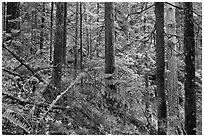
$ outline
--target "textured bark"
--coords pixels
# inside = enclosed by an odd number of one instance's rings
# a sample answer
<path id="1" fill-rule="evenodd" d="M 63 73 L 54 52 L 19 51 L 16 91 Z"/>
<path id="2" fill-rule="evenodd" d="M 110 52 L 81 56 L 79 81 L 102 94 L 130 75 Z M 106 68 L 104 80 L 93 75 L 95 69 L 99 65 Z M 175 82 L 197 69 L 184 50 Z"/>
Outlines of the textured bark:
<path id="1" fill-rule="evenodd" d="M 44 34 L 44 24 L 45 18 L 44 20 L 45 7 L 45 3 L 41 3 L 44 5 L 42 5 L 43 7 L 41 17 L 42 15 L 41 20 L 41 26 L 40 39 L 40 50 L 44 49 L 43 48 Z"/>
<path id="2" fill-rule="evenodd" d="M 155 5 L 156 23 L 156 75 L 157 87 L 158 105 L 157 111 L 158 123 L 158 134 L 161 135 L 163 134 L 164 135 L 166 134 L 167 126 L 166 118 L 167 118 L 166 102 L 165 97 L 165 93 L 164 74 L 165 62 L 164 57 L 164 3 L 160 2 L 156 2 Z"/>
<path id="3" fill-rule="evenodd" d="M 62 57 L 62 61 L 65 65 L 66 61 L 66 52 L 67 38 L 67 4 L 68 3 L 64 2 L 64 13 L 63 11 L 64 15 L 63 20 L 64 18 L 63 22 L 64 20 L 63 28 L 64 26 L 64 31 L 63 34 L 64 32 L 63 37 L 63 44 Z"/>
<path id="4" fill-rule="evenodd" d="M 20 29 L 20 23 L 18 22 L 11 22 L 8 20 L 13 20 L 19 17 L 19 12 L 20 14 L 19 7 L 20 3 L 18 2 L 7 2 L 7 11 L 6 26 L 6 31 L 7 33 L 11 33 L 11 31 L 12 29 L 17 30 L 15 29 Z"/>
<path id="5" fill-rule="evenodd" d="M 82 4 L 80 1 L 80 68 L 82 71 L 83 67 L 83 63 L 82 65 L 83 61 L 83 42 L 82 44 L 83 40 L 83 34 L 82 36 L 83 32 L 82 28 L 83 30 L 82 25 L 83 21 L 82 8 Z"/>
<path id="6" fill-rule="evenodd" d="M 179 121 L 179 105 L 178 107 L 179 101 L 178 102 L 179 97 L 178 90 L 177 66 L 176 49 L 177 51 L 176 46 L 174 43 L 176 43 L 175 39 L 177 38 L 173 37 L 169 39 L 168 38 L 167 47 L 167 85 L 168 103 L 168 116 L 169 120 L 168 121 L 169 123 L 168 134 L 172 134 L 170 135 L 176 134 L 175 132 L 178 126 L 180 125 Z M 169 5 L 168 5 L 167 9 L 166 22 L 167 33 L 170 34 L 175 35 L 176 33 L 175 26 L 176 28 L 175 12 L 175 8 Z"/>
<path id="7" fill-rule="evenodd" d="M 105 73 L 108 74 L 112 74 L 114 73 L 115 63 L 114 55 L 113 38 L 112 30 L 113 26 L 113 21 L 112 12 L 113 8 L 112 7 L 112 3 L 110 2 L 106 2 L 105 5 Z"/>
<path id="8" fill-rule="evenodd" d="M 54 64 L 52 65 L 56 66 L 53 68 L 53 78 L 54 86 L 58 89 L 60 90 L 61 86 L 61 82 L 62 68 L 62 55 L 63 43 L 64 33 L 63 22 L 64 24 L 63 19 L 63 15 L 64 3 L 58 2 L 56 4 L 56 26 L 55 33 L 54 50 L 54 60 L 53 58 Z"/>
<path id="9" fill-rule="evenodd" d="M 51 20 L 50 33 L 50 62 L 52 62 L 52 40 L 53 34 L 52 36 L 53 24 L 53 12 L 54 2 L 51 2 L 51 18 L 50 16 Z"/>
<path id="10" fill-rule="evenodd" d="M 184 45 L 185 65 L 185 81 L 184 85 L 185 95 L 185 129 L 188 135 L 195 135 L 196 133 L 196 103 L 195 76 L 195 48 L 194 33 L 193 14 L 192 10 L 193 12 L 192 2 L 186 2 L 188 3 L 184 3 Z"/>
<path id="11" fill-rule="evenodd" d="M 75 68 L 74 74 L 74 78 L 78 77 L 77 76 L 77 49 L 78 35 L 78 2 L 76 2 L 76 18 L 75 22 L 76 20 L 75 25 L 75 38 L 74 53 L 74 70 Z"/>

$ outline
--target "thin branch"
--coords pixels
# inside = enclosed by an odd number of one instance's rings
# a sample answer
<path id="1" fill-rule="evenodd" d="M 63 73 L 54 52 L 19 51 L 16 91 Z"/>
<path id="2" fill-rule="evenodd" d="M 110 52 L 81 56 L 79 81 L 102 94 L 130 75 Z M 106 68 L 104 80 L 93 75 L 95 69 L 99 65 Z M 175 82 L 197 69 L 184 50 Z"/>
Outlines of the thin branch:
<path id="1" fill-rule="evenodd" d="M 174 5 L 168 2 L 165 2 L 165 3 L 174 7 L 178 9 L 183 10 L 184 8 Z M 198 16 L 202 18 L 202 15 L 201 15 L 197 13 L 193 10 L 189 10 L 192 11 L 194 13 Z"/>
<path id="2" fill-rule="evenodd" d="M 154 6 L 154 4 L 150 6 L 145 9 L 138 12 L 129 13 L 126 18 L 127 20 L 129 16 L 136 14 L 140 14 L 145 11 L 149 9 Z"/>
<path id="3" fill-rule="evenodd" d="M 16 73 L 14 73 L 8 70 L 4 69 L 1 69 L 4 71 L 12 75 L 20 77 L 22 79 L 24 78 L 20 75 Z"/>

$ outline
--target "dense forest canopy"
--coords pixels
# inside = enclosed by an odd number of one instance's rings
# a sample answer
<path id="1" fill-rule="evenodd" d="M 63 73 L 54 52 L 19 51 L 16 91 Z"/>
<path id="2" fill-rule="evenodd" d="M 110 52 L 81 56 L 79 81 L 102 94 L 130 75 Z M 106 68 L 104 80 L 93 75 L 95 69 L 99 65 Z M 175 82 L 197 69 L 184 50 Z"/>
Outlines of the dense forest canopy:
<path id="1" fill-rule="evenodd" d="M 196 2 L 2 2 L 2 134 L 9 135 L 21 135 L 25 134 L 38 135 L 118 135 L 191 135 L 202 135 L 202 3 Z"/>

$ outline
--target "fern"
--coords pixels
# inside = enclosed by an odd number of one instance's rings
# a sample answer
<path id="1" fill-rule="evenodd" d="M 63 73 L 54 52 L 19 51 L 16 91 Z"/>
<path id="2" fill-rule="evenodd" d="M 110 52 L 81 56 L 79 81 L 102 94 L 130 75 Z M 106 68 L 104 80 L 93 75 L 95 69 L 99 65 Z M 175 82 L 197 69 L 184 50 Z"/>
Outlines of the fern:
<path id="1" fill-rule="evenodd" d="M 28 123 L 26 120 L 25 122 L 25 118 L 21 116 L 23 115 L 19 115 L 23 118 L 24 121 L 22 122 L 19 118 L 18 119 L 15 115 L 16 112 L 9 109 L 7 109 L 3 114 L 2 116 L 10 121 L 23 129 L 28 133 L 30 134 L 31 132 L 31 128 Z M 13 113 L 15 114 L 12 114 Z"/>

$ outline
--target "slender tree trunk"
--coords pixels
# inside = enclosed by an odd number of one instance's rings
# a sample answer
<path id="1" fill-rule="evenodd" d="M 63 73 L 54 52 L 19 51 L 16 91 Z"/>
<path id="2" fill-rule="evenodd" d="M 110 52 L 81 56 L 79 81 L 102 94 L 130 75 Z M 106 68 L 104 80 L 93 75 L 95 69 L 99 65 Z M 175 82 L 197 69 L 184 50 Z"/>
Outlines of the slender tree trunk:
<path id="1" fill-rule="evenodd" d="M 96 49 L 96 57 L 99 57 L 99 53 L 100 39 L 100 32 L 97 32 L 97 37 L 98 35 L 96 48 L 95 51 Z M 99 14 L 99 1 L 97 4 L 97 14 Z M 99 18 L 98 16 L 97 21 L 99 24 Z M 99 29 L 99 31 L 100 31 L 100 30 Z"/>
<path id="2" fill-rule="evenodd" d="M 52 63 L 52 41 L 53 33 L 52 35 L 53 31 L 52 33 L 53 27 L 53 12 L 54 2 L 51 2 L 51 17 L 50 15 L 51 20 L 50 31 L 50 63 Z"/>
<path id="3" fill-rule="evenodd" d="M 63 13 L 64 7 L 64 3 L 58 2 L 56 4 L 56 24 L 55 33 L 54 50 L 54 55 L 53 62 L 54 60 L 53 77 L 53 81 L 54 85 L 58 90 L 59 91 L 61 87 L 62 64 L 62 51 L 63 47 L 64 31 L 63 23 L 64 14 L 63 16 L 64 11 Z"/>
<path id="4" fill-rule="evenodd" d="M 45 3 L 44 2 L 42 3 L 43 5 L 42 4 L 43 8 L 41 16 L 42 16 L 41 19 L 41 26 L 40 39 L 40 50 L 44 49 L 43 48 L 44 34 L 44 24 L 45 18 L 44 20 L 45 8 Z"/>
<path id="5" fill-rule="evenodd" d="M 158 134 L 160 135 L 164 135 L 166 134 L 167 126 L 166 117 L 167 119 L 167 113 L 165 96 L 164 71 L 165 66 L 164 51 L 164 3 L 160 2 L 156 2 L 155 5 L 156 23 L 156 76 L 157 86 L 158 106 L 157 110 L 158 124 Z"/>
<path id="6" fill-rule="evenodd" d="M 112 81 L 113 80 L 113 76 L 115 69 L 115 60 L 114 53 L 113 36 L 113 31 L 112 33 L 113 25 L 113 15 L 112 17 L 113 9 L 112 2 L 105 2 L 105 73 L 107 76 L 105 78 L 106 86 L 110 89 L 112 93 L 114 93 L 116 92 L 116 88 Z M 108 89 L 107 91 L 109 91 Z"/>
<path id="7" fill-rule="evenodd" d="M 82 38 L 83 34 L 83 28 L 82 27 L 83 23 L 82 25 L 83 21 L 82 8 L 82 2 L 80 2 L 80 68 L 82 71 L 83 67 L 83 42 L 82 44 L 83 40 L 83 36 Z"/>
<path id="8" fill-rule="evenodd" d="M 63 40 L 63 44 L 62 57 L 62 61 L 65 65 L 66 61 L 66 47 L 67 41 L 66 43 L 67 39 L 67 4 L 68 3 L 64 2 L 64 21 L 63 28 L 64 26 L 64 30 L 63 34 L 64 32 L 63 37 L 64 35 Z"/>
<path id="9" fill-rule="evenodd" d="M 185 129 L 188 135 L 195 135 L 196 133 L 196 100 L 195 73 L 195 48 L 194 33 L 193 14 L 193 6 L 192 2 L 185 2 L 184 5 L 184 45 L 185 65 L 185 81 L 184 85 L 185 93 Z"/>
<path id="10" fill-rule="evenodd" d="M 176 43 L 176 39 L 177 38 L 173 37 L 172 38 L 168 40 L 167 45 L 167 83 L 168 101 L 168 111 L 169 123 L 168 134 L 172 135 L 177 133 L 175 132 L 177 128 L 176 127 L 181 124 L 179 124 L 179 105 L 178 107 L 179 101 L 178 102 L 179 97 L 178 90 L 177 70 L 177 65 L 176 52 L 174 52 L 178 49 L 176 49 L 176 45 L 173 43 Z M 169 5 L 168 5 L 167 9 L 166 22 L 166 30 L 168 34 L 176 35 L 175 29 L 176 25 L 175 16 L 175 8 Z"/>
<path id="11" fill-rule="evenodd" d="M 76 2 L 76 15 L 75 30 L 75 39 L 74 54 L 74 71 L 75 69 L 74 74 L 74 80 L 76 78 L 77 74 L 77 50 L 78 52 L 77 48 L 78 36 L 78 2 Z"/>
<path id="12" fill-rule="evenodd" d="M 2 28 L 3 26 L 3 31 L 6 31 L 6 2 L 2 2 L 2 9 L 3 7 L 2 11 L 3 9 L 2 18 L 2 23 L 3 21 L 2 25 L 3 24 Z"/>
<path id="13" fill-rule="evenodd" d="M 7 14 L 6 23 L 6 31 L 7 33 L 11 33 L 11 32 L 12 29 L 17 30 L 15 29 L 20 29 L 20 23 L 18 22 L 10 22 L 10 20 L 13 20 L 19 17 L 20 13 L 19 8 L 20 3 L 18 2 L 7 2 L 7 11 L 5 12 L 7 12 L 6 16 Z"/>

